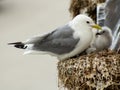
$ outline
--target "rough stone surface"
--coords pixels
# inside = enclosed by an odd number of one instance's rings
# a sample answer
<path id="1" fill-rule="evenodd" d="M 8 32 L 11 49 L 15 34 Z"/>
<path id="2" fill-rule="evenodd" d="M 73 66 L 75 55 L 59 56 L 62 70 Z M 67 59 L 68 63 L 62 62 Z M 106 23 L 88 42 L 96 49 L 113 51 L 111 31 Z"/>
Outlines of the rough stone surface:
<path id="1" fill-rule="evenodd" d="M 103 3 L 107 0 L 71 0 L 71 4 L 70 5 L 69 10 L 72 16 L 73 17 L 74 17 L 79 14 L 87 13 L 92 19 L 94 19 L 95 22 L 96 20 L 97 11 L 96 13 L 97 9 L 98 8 L 96 8 L 98 3 Z"/>

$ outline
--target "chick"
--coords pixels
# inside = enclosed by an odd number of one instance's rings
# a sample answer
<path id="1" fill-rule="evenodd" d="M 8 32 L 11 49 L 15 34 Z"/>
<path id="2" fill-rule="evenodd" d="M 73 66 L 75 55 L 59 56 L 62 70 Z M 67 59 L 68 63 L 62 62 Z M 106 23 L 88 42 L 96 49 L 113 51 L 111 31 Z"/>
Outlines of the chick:
<path id="1" fill-rule="evenodd" d="M 94 41 L 95 42 L 92 42 L 90 46 L 86 51 L 87 54 L 95 52 L 97 52 L 108 49 L 111 45 L 112 43 L 112 38 L 113 38 L 112 34 L 111 29 L 106 26 L 105 26 L 101 28 L 103 29 L 102 30 L 98 32 L 97 32 L 95 37 L 96 37 Z"/>

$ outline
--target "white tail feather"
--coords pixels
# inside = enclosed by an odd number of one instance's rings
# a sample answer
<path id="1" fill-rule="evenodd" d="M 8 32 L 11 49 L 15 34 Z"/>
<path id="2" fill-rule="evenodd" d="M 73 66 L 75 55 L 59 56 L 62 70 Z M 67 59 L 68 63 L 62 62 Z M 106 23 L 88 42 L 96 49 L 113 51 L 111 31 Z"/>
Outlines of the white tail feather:
<path id="1" fill-rule="evenodd" d="M 27 55 L 30 54 L 34 55 L 41 54 L 47 54 L 47 52 L 38 51 L 32 50 L 26 50 L 23 55 Z"/>

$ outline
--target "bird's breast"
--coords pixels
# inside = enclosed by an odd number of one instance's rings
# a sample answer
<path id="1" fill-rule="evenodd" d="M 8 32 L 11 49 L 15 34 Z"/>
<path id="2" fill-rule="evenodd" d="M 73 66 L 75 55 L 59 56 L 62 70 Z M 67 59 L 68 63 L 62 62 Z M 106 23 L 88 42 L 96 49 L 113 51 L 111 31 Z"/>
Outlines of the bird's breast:
<path id="1" fill-rule="evenodd" d="M 74 33 L 74 37 L 76 38 L 80 38 L 80 39 L 77 45 L 76 46 L 76 47 L 73 52 L 76 53 L 80 53 L 89 47 L 90 44 L 92 40 L 93 36 L 93 35 L 92 31 L 84 31 L 82 32 L 78 32 Z"/>

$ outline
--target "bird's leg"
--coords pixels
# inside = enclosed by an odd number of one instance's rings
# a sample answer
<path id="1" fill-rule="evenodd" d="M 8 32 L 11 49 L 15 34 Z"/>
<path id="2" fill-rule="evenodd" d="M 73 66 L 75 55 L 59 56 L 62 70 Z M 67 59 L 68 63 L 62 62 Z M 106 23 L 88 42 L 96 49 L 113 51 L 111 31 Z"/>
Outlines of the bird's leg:
<path id="1" fill-rule="evenodd" d="M 86 51 L 87 54 L 90 54 L 96 51 L 96 48 L 88 48 Z"/>

